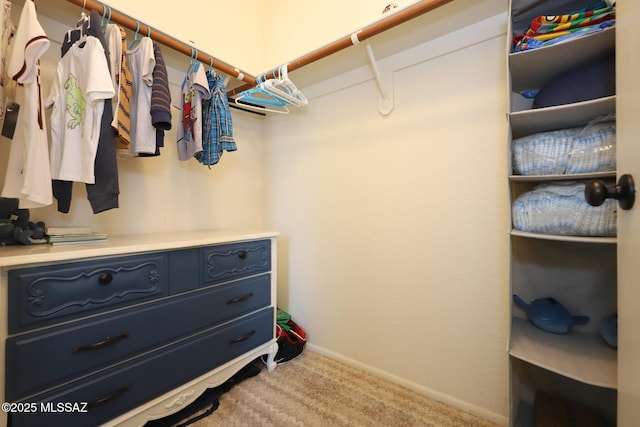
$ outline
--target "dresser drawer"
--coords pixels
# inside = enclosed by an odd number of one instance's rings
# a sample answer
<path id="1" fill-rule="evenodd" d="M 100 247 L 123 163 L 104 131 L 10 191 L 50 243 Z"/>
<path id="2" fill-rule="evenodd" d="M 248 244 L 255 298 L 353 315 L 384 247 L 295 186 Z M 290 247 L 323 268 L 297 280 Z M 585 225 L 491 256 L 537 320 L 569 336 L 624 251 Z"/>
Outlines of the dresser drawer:
<path id="1" fill-rule="evenodd" d="M 245 279 L 158 301 L 129 308 L 112 313 L 94 317 L 89 321 L 77 321 L 40 331 L 11 337 L 6 341 L 6 360 L 7 366 L 5 394 L 8 401 L 15 401 L 70 380 L 108 366 L 188 335 L 213 326 L 223 321 L 269 306 L 271 301 L 270 284 L 270 273 Z"/>
<path id="2" fill-rule="evenodd" d="M 110 258 L 11 270 L 8 274 L 9 282 L 8 300 L 9 306 L 9 333 L 15 333 L 34 327 L 71 319 L 133 302 L 146 300 L 168 294 L 169 287 L 167 253 Z"/>
<path id="3" fill-rule="evenodd" d="M 251 316 L 188 339 L 161 350 L 59 388 L 54 392 L 38 396 L 28 402 L 37 402 L 40 408 L 40 402 L 90 402 L 87 413 L 46 413 L 14 414 L 12 427 L 67 426 L 96 426 L 181 385 L 260 345 L 269 342 L 273 337 L 274 319 L 274 310 L 271 306 Z"/>
<path id="4" fill-rule="evenodd" d="M 214 246 L 202 249 L 203 268 L 203 284 L 209 284 L 219 282 L 228 279 L 250 275 L 268 271 L 271 269 L 271 241 L 267 240 L 262 241 L 246 242 Z"/>

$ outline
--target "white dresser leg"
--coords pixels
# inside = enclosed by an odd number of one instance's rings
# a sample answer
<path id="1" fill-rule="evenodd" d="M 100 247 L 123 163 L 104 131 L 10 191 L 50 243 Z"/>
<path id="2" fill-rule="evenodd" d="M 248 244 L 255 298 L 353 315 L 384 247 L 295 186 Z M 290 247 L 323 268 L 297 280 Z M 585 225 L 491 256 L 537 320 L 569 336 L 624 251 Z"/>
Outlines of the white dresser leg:
<path id="1" fill-rule="evenodd" d="M 277 364 L 274 359 L 278 350 L 278 346 L 277 342 L 275 342 L 270 346 L 269 350 L 267 360 L 265 363 L 266 367 L 269 372 L 274 371 L 277 365 Z"/>

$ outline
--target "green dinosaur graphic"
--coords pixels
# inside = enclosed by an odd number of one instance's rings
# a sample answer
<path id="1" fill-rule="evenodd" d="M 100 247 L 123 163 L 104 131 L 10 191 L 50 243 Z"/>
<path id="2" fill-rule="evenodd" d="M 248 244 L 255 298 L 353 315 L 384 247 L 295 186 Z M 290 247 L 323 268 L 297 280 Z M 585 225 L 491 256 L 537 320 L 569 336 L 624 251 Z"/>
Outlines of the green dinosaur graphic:
<path id="1" fill-rule="evenodd" d="M 68 78 L 65 82 L 64 87 L 66 91 L 66 109 L 72 117 L 67 124 L 67 128 L 73 129 L 77 126 L 82 123 L 86 107 L 85 101 L 82 95 L 82 91 L 77 84 L 77 80 L 75 76 L 70 73 Z"/>

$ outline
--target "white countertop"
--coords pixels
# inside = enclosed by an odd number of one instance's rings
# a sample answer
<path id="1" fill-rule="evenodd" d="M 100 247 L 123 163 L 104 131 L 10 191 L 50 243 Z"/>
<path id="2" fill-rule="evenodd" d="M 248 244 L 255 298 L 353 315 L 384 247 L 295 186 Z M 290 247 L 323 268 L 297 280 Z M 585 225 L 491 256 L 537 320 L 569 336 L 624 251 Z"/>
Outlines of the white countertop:
<path id="1" fill-rule="evenodd" d="M 225 230 L 203 230 L 119 236 L 110 234 L 107 241 L 67 245 L 54 246 L 47 244 L 0 246 L 0 267 L 13 267 L 27 264 L 65 261 L 91 257 L 110 256 L 141 252 L 155 251 L 193 247 L 232 242 L 273 238 L 277 237 L 280 233 L 268 231 Z"/>

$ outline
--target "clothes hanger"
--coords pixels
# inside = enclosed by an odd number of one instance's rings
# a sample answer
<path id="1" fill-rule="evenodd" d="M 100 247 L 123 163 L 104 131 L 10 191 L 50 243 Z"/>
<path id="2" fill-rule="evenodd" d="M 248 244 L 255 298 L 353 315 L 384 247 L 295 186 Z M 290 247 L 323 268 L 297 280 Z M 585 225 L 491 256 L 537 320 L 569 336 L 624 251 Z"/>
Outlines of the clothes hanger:
<path id="1" fill-rule="evenodd" d="M 106 24 L 106 26 L 110 25 L 112 14 L 112 9 L 109 5 L 108 8 L 109 12 Z"/>
<path id="2" fill-rule="evenodd" d="M 198 59 L 199 55 L 199 53 L 198 49 L 195 50 L 194 63 L 193 71 L 194 73 L 197 72 L 199 69 L 200 63 Z"/>
<path id="3" fill-rule="evenodd" d="M 134 35 L 134 39 L 130 45 L 128 49 L 128 50 L 132 50 L 138 43 L 140 41 L 139 37 L 140 23 L 139 21 L 136 21 L 137 25 L 136 30 Z"/>
<path id="4" fill-rule="evenodd" d="M 298 107 L 300 107 L 308 105 L 308 100 L 288 77 L 288 64 L 283 64 L 276 72 L 275 68 L 272 73 L 275 77 L 272 79 L 266 80 L 261 83 L 263 89 L 288 102 Z"/>
<path id="5" fill-rule="evenodd" d="M 282 77 L 281 81 L 283 86 L 288 93 L 295 99 L 296 104 L 300 106 L 304 106 L 308 105 L 308 99 L 304 95 L 288 77 L 288 65 L 284 64 L 281 68 L 282 72 Z"/>
<path id="6" fill-rule="evenodd" d="M 256 88 L 246 90 L 239 94 L 234 100 L 235 104 L 243 108 L 247 108 L 263 112 L 270 112 L 282 114 L 288 114 L 289 110 L 286 105 L 289 104 L 272 95 L 266 93 L 261 89 L 256 87 Z M 257 95 L 265 95 L 271 98 L 267 98 L 260 96 L 254 96 Z M 270 107 L 282 107 L 280 108 L 268 108 Z"/>
<path id="7" fill-rule="evenodd" d="M 289 109 L 287 108 L 288 102 L 263 89 L 262 84 L 265 80 L 265 73 L 256 78 L 257 84 L 255 88 L 249 89 L 242 92 L 235 98 L 234 102 L 239 106 L 264 112 L 265 111 L 282 114 L 286 114 L 289 113 Z M 277 108 L 268 108 L 270 107 L 279 107 Z"/>
<path id="8" fill-rule="evenodd" d="M 191 48 L 191 53 L 189 63 L 189 65 L 185 74 L 186 76 L 182 83 L 182 87 L 184 90 L 184 87 L 190 77 L 190 76 L 193 71 L 194 65 L 194 56 L 197 56 L 196 51 L 192 46 Z"/>
<path id="9" fill-rule="evenodd" d="M 261 79 L 259 84 L 263 90 L 270 93 L 286 102 L 299 107 L 308 105 L 308 101 L 289 79 L 287 73 L 287 66 L 283 65 L 277 69 L 271 70 L 274 78 L 270 79 Z"/>
<path id="10" fill-rule="evenodd" d="M 189 62 L 189 66 L 187 69 L 186 73 L 187 75 L 190 74 L 194 64 L 193 65 L 193 60 L 195 52 L 194 48 L 192 46 L 191 48 L 191 53 Z"/>
<path id="11" fill-rule="evenodd" d="M 83 8 L 82 8 L 80 20 L 76 23 L 76 27 L 82 28 L 85 22 L 89 21 L 89 26 L 90 24 L 89 16 L 86 12 L 86 0 L 84 0 L 83 4 Z"/>
<path id="12" fill-rule="evenodd" d="M 303 94 L 289 78 L 288 75 L 288 66 L 289 65 L 285 64 L 280 67 L 279 86 L 284 92 L 292 97 L 295 104 L 299 106 L 304 106 L 308 105 L 308 100 Z"/>
<path id="13" fill-rule="evenodd" d="M 199 63 L 197 59 L 199 55 L 199 51 L 191 46 L 191 49 L 190 64 L 186 72 L 187 77 L 188 76 L 192 73 L 198 71 L 199 67 Z"/>
<path id="14" fill-rule="evenodd" d="M 105 19 L 107 11 L 107 7 L 103 4 L 103 12 L 101 20 L 101 26 L 102 28 L 106 28 Z"/>
<path id="15" fill-rule="evenodd" d="M 83 2 L 83 7 L 79 21 L 76 22 L 76 27 L 71 29 L 67 31 L 66 43 L 73 44 L 81 40 L 83 41 L 86 39 L 85 35 L 84 26 L 86 22 L 88 30 L 91 26 L 91 22 L 89 16 L 86 12 L 86 0 Z M 74 41 L 71 34 L 75 31 L 79 31 L 80 33 L 79 39 Z"/>

